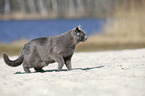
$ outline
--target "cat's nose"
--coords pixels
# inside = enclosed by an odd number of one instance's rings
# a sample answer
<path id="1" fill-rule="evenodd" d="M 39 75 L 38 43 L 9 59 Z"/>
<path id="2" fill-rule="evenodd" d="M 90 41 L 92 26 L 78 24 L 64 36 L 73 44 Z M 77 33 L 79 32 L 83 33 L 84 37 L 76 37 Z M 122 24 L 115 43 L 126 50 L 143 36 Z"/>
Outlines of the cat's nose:
<path id="1" fill-rule="evenodd" d="M 87 40 L 88 36 L 85 36 L 85 40 Z"/>
<path id="2" fill-rule="evenodd" d="M 88 37 L 86 36 L 85 35 L 83 42 L 85 42 L 86 41 Z"/>

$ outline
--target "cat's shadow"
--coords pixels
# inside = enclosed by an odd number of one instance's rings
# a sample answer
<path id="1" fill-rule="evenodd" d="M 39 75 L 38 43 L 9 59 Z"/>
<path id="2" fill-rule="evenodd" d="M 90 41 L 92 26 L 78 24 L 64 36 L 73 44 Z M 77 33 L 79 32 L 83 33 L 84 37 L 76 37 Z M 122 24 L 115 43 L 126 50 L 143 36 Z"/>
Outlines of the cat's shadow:
<path id="1" fill-rule="evenodd" d="M 94 69 L 101 68 L 105 66 L 96 66 L 98 67 L 93 67 L 81 68 L 74 68 L 71 70 L 83 70 L 84 71 Z M 51 72 L 55 72 L 68 71 L 67 69 L 57 70 L 58 69 L 53 69 L 51 70 L 45 70 L 45 72 L 38 72 L 34 71 L 36 72 L 30 72 L 33 73 L 42 73 Z M 24 72 L 15 72 L 17 73 L 13 73 L 16 74 L 28 74 Z"/>

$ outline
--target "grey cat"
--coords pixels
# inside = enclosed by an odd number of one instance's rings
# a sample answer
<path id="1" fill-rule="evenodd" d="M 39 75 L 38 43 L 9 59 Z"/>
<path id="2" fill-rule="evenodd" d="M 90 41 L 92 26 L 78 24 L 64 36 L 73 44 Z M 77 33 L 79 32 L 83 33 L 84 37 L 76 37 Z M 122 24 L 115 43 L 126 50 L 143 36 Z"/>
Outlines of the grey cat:
<path id="1" fill-rule="evenodd" d="M 34 39 L 29 42 L 26 44 L 24 46 L 19 56 L 16 60 L 10 60 L 8 56 L 4 51 L 3 56 L 3 58 L 6 64 L 13 67 L 16 67 L 22 64 L 23 62 L 23 68 L 26 73 L 30 73 L 31 71 L 28 69 L 33 68 L 38 72 L 44 72 L 43 67 L 48 65 L 51 63 L 57 62 L 58 64 L 58 70 L 61 70 L 64 64 L 65 64 L 68 70 L 70 70 L 72 69 L 71 62 L 71 58 L 74 52 L 76 44 L 80 43 L 78 42 L 83 42 L 87 40 L 87 36 L 85 35 L 85 31 L 84 31 L 79 27 L 81 27 L 80 25 L 75 28 L 59 36 L 55 36 L 45 37 Z"/>

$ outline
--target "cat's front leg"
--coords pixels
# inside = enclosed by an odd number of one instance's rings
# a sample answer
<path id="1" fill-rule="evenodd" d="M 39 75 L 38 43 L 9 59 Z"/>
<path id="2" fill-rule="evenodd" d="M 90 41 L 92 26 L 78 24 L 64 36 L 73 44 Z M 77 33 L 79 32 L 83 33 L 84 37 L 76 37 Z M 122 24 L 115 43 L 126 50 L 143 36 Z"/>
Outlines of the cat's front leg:
<path id="1" fill-rule="evenodd" d="M 71 57 L 67 58 L 64 59 L 65 63 L 66 66 L 68 70 L 72 70 L 71 59 Z"/>
<path id="2" fill-rule="evenodd" d="M 55 55 L 50 56 L 58 63 L 58 70 L 61 70 L 64 64 L 64 59 L 61 57 L 63 56 Z"/>

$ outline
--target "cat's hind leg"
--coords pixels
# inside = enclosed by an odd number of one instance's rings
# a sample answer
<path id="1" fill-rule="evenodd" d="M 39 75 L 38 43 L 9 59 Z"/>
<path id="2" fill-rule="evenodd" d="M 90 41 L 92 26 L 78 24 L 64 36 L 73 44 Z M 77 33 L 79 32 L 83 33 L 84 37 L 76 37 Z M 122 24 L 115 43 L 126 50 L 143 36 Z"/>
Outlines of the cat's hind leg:
<path id="1" fill-rule="evenodd" d="M 23 67 L 24 71 L 27 73 L 31 73 L 31 72 L 28 67 Z"/>
<path id="2" fill-rule="evenodd" d="M 30 69 L 29 71 L 30 67 L 29 65 L 28 67 L 28 65 L 25 61 L 23 64 L 23 68 L 26 73 L 31 73 Z"/>

